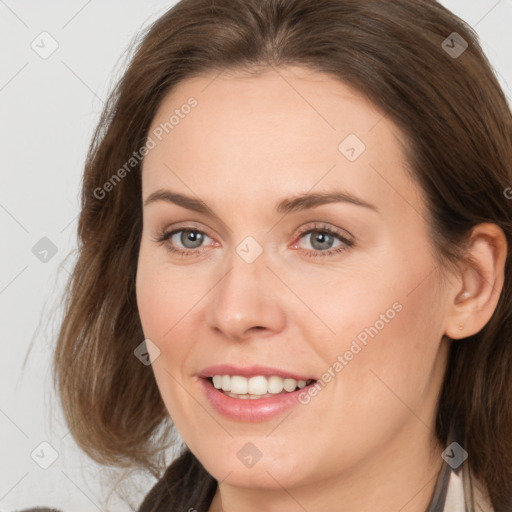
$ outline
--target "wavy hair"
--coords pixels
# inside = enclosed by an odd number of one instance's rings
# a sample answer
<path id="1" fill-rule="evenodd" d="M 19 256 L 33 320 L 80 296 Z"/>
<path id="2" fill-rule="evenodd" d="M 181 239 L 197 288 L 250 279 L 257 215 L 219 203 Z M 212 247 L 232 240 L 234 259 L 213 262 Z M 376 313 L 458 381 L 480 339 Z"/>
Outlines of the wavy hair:
<path id="1" fill-rule="evenodd" d="M 140 161 L 105 194 L 97 193 L 146 141 L 150 125 L 163 99 L 178 83 L 196 75 L 230 69 L 255 70 L 296 64 L 330 75 L 356 89 L 381 110 L 405 135 L 404 153 L 412 173 L 424 193 L 431 218 L 432 242 L 441 261 L 448 265 L 462 259 L 464 244 L 473 227 L 482 222 L 496 223 L 506 235 L 509 254 L 512 247 L 511 203 L 505 192 L 512 183 L 512 118 L 509 104 L 472 28 L 434 0 L 181 0 L 138 37 L 130 64 L 110 95 L 90 145 L 83 176 L 78 233 L 78 258 L 65 293 L 65 312 L 54 355 L 54 379 L 72 435 L 84 452 L 103 465 L 146 468 L 158 477 L 164 469 L 163 452 L 173 428 L 150 368 L 134 357 L 134 349 L 144 340 L 135 297 L 135 278 L 142 226 L 141 169 Z M 486 485 L 495 508 L 500 511 L 512 506 L 512 277 L 508 253 L 504 286 L 492 318 L 480 332 L 463 340 L 452 340 L 437 416 L 436 435 L 445 444 L 450 424 L 459 424 L 471 469 Z M 188 449 L 167 470 L 174 505 L 186 507 L 190 496 L 210 496 L 214 481 Z M 468 48 L 456 58 L 448 53 L 442 42 L 455 32 L 467 42 Z"/>

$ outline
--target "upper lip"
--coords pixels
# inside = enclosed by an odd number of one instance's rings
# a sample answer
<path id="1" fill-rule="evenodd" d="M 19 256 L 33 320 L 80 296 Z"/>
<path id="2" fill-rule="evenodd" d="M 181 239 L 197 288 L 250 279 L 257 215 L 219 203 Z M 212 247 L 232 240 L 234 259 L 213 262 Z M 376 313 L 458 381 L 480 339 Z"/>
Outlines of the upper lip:
<path id="1" fill-rule="evenodd" d="M 284 378 L 289 378 L 297 380 L 317 380 L 312 377 L 301 375 L 297 373 L 277 368 L 259 365 L 255 365 L 247 367 L 240 367 L 228 364 L 221 364 L 208 367 L 199 372 L 198 376 L 202 378 L 209 378 L 218 375 L 242 376 L 248 378 L 256 376 L 278 376 Z"/>

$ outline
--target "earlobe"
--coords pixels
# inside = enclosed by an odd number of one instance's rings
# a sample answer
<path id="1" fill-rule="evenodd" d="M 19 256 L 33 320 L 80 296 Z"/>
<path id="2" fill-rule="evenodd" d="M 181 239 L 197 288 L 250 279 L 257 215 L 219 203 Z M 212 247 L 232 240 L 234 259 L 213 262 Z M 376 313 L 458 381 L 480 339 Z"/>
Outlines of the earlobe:
<path id="1" fill-rule="evenodd" d="M 473 228 L 465 257 L 466 263 L 461 269 L 457 287 L 454 291 L 455 295 L 450 305 L 445 334 L 452 339 L 461 339 L 478 333 L 487 323 L 493 314 L 503 287 L 505 262 L 507 254 L 507 241 L 501 228 L 495 224 L 487 223 L 481 223 Z"/>

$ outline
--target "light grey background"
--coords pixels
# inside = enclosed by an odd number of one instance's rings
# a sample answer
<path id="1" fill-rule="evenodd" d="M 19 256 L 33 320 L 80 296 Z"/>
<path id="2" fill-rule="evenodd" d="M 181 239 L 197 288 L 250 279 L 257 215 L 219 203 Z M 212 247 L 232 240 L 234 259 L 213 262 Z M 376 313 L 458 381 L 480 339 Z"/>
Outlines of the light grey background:
<path id="1" fill-rule="evenodd" d="M 107 510 L 122 511 L 131 509 L 114 495 L 107 504 L 110 474 L 79 451 L 69 434 L 50 384 L 50 358 L 61 312 L 56 305 L 73 264 L 73 257 L 65 259 L 75 246 L 80 179 L 86 151 L 105 98 L 123 68 L 121 57 L 135 34 L 165 12 L 175 2 L 152 0 L 143 2 L 114 0 L 28 1 L 0 0 L 0 170 L 1 174 L 0 213 L 2 244 L 0 272 L 0 333 L 2 347 L 0 365 L 0 512 L 9 512 L 36 505 L 52 505 L 66 512 Z M 510 100 L 512 84 L 512 0 L 444 0 L 443 3 L 475 28 Z M 126 482 L 125 489 L 136 507 L 154 482 L 146 477 Z M 46 236 L 58 251 L 52 256 L 51 248 L 39 240 Z M 51 463 L 53 450 L 59 456 L 46 470 L 39 466 Z M 44 52 L 49 52 L 56 43 L 59 47 L 47 59 Z M 24 361 L 31 341 L 34 346 L 23 368 Z"/>

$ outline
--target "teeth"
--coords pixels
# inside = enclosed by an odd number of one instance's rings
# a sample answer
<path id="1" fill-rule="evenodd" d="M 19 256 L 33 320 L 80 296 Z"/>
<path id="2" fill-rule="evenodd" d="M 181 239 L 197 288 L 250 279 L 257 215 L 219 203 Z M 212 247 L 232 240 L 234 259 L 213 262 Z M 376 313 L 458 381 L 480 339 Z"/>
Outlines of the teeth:
<path id="1" fill-rule="evenodd" d="M 247 382 L 247 389 L 246 393 L 253 395 L 262 395 L 268 393 L 268 383 L 266 377 L 262 376 L 251 377 L 249 380 L 243 378 L 243 380 Z M 239 391 L 238 385 L 233 389 L 237 389 L 236 394 L 244 394 Z M 232 377 L 232 382 L 238 377 Z M 237 378 L 242 379 L 242 376 Z"/>
<path id="2" fill-rule="evenodd" d="M 223 376 L 222 377 L 222 382 L 221 386 L 224 392 L 225 391 L 230 391 L 231 389 L 231 381 L 230 376 L 226 375 L 225 375 Z"/>
<path id="3" fill-rule="evenodd" d="M 222 388 L 222 384 L 223 378 L 221 375 L 215 375 L 213 378 L 213 384 L 216 389 L 220 389 Z"/>
<path id="4" fill-rule="evenodd" d="M 287 392 L 291 392 L 295 390 L 297 386 L 297 381 L 294 379 L 284 379 L 284 385 L 283 383 L 284 388 Z"/>
<path id="5" fill-rule="evenodd" d="M 236 375 L 232 376 L 228 375 L 216 375 L 212 378 L 215 389 L 221 389 L 230 396 L 238 394 L 237 398 L 257 398 L 265 395 L 281 393 L 283 390 L 287 392 L 294 392 L 297 388 L 303 389 L 308 383 L 304 380 L 297 380 L 289 378 L 284 379 L 278 376 L 272 376 L 268 377 L 262 376 L 258 376 L 247 378 Z"/>
<path id="6" fill-rule="evenodd" d="M 276 376 L 271 376 L 268 380 L 267 385 L 267 389 L 269 393 L 276 394 L 281 392 L 284 388 L 284 379 L 281 378 Z"/>
<path id="7" fill-rule="evenodd" d="M 231 376 L 231 387 L 230 391 L 235 394 L 243 395 L 248 394 L 248 387 L 249 381 L 245 377 L 237 376 Z M 223 376 L 223 380 L 226 376 Z"/>

